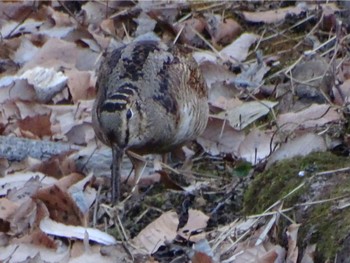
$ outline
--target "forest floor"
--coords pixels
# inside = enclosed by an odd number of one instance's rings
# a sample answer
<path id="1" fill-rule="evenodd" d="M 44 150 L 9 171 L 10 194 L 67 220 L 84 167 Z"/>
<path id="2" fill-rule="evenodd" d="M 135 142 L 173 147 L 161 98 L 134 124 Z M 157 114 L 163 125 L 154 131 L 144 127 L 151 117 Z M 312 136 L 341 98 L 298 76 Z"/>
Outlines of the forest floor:
<path id="1" fill-rule="evenodd" d="M 348 2 L 309 1 L 141 1 L 0 1 L 0 262 L 221 262 L 350 262 L 348 249 L 350 229 L 349 217 L 350 179 L 348 124 L 350 95 L 350 8 Z M 151 156 L 145 156 L 146 168 L 135 190 L 131 162 L 125 157 L 122 164 L 123 194 L 119 205 L 111 206 L 110 181 L 111 150 L 96 139 L 91 122 L 91 112 L 96 93 L 96 73 L 104 53 L 143 37 L 156 37 L 168 45 L 182 45 L 195 59 L 203 74 L 209 90 L 210 117 L 205 132 L 195 141 L 170 155 L 166 164 Z"/>

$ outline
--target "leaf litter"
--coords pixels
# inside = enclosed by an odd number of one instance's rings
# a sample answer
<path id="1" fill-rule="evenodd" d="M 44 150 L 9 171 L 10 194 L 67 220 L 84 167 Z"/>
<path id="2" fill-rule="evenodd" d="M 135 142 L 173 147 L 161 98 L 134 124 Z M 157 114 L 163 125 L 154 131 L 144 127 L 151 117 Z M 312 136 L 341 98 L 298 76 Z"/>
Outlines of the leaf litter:
<path id="1" fill-rule="evenodd" d="M 285 233 L 289 242 L 282 244 L 275 229 L 282 218 L 269 214 L 273 212 L 272 206 L 254 220 L 244 219 L 242 211 L 243 194 L 253 175 L 263 166 L 269 167 L 281 160 L 314 152 L 330 150 L 341 141 L 347 146 L 345 121 L 349 89 L 349 58 L 346 52 L 348 22 L 339 13 L 340 8 L 336 3 L 324 4 L 263 2 L 258 3 L 221 1 L 217 2 L 134 2 L 130 1 L 38 2 L 35 6 L 26 1 L 0 2 L 0 127 L 1 135 L 0 222 L 0 262 L 24 262 L 28 257 L 35 261 L 68 262 L 91 260 L 103 262 L 191 262 L 298 262 L 314 262 L 315 245 L 310 244 L 299 254 L 298 224 L 290 224 Z M 96 90 L 96 71 L 103 53 L 153 31 L 164 43 L 178 42 L 189 49 L 202 71 L 209 89 L 210 118 L 206 130 L 191 147 L 194 157 L 189 158 L 180 150 L 174 154 L 169 164 L 161 164 L 164 171 L 155 176 L 160 165 L 154 165 L 152 157 L 148 158 L 139 194 L 129 195 L 130 189 L 126 189 L 123 202 L 114 208 L 109 206 L 109 180 L 111 156 L 110 150 L 97 141 L 91 125 L 91 112 Z M 133 188 L 130 163 L 126 158 L 123 162 L 122 178 L 127 181 L 125 188 Z M 242 161 L 251 164 L 243 177 L 236 177 L 235 172 Z"/>

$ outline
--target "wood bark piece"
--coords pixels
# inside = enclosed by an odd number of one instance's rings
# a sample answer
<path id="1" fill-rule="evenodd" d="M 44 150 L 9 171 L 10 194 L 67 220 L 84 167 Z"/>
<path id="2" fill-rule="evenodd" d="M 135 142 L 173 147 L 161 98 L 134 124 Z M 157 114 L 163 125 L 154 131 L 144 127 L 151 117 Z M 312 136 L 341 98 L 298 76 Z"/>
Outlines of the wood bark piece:
<path id="1" fill-rule="evenodd" d="M 29 156 L 36 159 L 45 160 L 55 155 L 57 155 L 74 150 L 78 150 L 81 148 L 79 146 L 73 145 L 67 143 L 38 140 L 28 139 L 10 136 L 0 136 L 0 158 L 5 158 L 10 161 L 20 161 Z"/>

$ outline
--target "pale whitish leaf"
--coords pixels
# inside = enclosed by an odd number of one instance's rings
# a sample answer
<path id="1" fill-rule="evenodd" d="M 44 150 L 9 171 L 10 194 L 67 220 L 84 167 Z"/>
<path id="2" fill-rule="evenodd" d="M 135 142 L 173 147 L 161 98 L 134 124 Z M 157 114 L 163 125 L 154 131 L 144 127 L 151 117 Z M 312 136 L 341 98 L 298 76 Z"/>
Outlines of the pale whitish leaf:
<path id="1" fill-rule="evenodd" d="M 225 263 L 231 262 L 238 263 L 257 263 L 255 262 L 263 263 L 267 263 L 274 262 L 277 257 L 277 253 L 273 255 L 272 260 L 268 261 L 264 260 L 266 255 L 270 254 L 269 253 L 263 245 L 258 245 L 260 246 L 256 246 L 240 250 L 236 250 L 237 252 L 231 257 L 231 261 L 222 261 Z"/>
<path id="2" fill-rule="evenodd" d="M 78 50 L 77 48 L 77 55 L 76 68 L 81 71 L 94 71 L 96 70 L 97 60 L 101 58 L 99 53 L 92 51 L 92 49 L 83 49 L 79 48 Z"/>
<path id="3" fill-rule="evenodd" d="M 259 23 L 263 23 L 261 22 L 268 24 L 278 23 L 286 19 L 287 16 L 296 16 L 308 10 L 312 10 L 321 8 L 324 9 L 328 7 L 335 11 L 337 11 L 340 9 L 334 3 L 330 3 L 319 5 L 320 4 L 314 5 L 309 5 L 304 2 L 300 2 L 297 6 L 292 6 L 278 9 L 259 12 L 242 12 L 244 19 L 250 22 Z"/>
<path id="4" fill-rule="evenodd" d="M 102 263 L 106 263 L 125 262 L 132 262 L 125 259 L 129 257 L 129 255 L 125 253 L 127 252 L 122 251 L 126 254 L 118 253 L 118 258 L 108 255 L 103 255 L 103 253 L 92 253 L 88 251 L 84 251 L 86 252 L 82 254 L 77 257 L 71 257 L 68 263 L 82 263 L 80 262 L 89 263 L 97 263 L 95 262 Z"/>
<path id="5" fill-rule="evenodd" d="M 201 136 L 197 138 L 197 142 L 204 148 L 206 152 L 210 153 L 212 155 L 218 155 L 222 153 L 232 153 L 237 155 L 241 143 L 244 139 L 245 135 L 243 131 L 237 131 L 231 127 L 227 124 L 226 124 L 224 120 L 213 118 L 209 118 L 208 124 L 206 129 Z"/>
<path id="6" fill-rule="evenodd" d="M 197 46 L 202 46 L 204 42 L 203 41 L 203 40 L 198 37 L 197 33 L 202 33 L 205 28 L 206 25 L 205 20 L 199 17 L 193 17 L 189 19 L 175 24 L 174 23 L 174 28 L 177 33 L 181 32 L 179 39 L 180 39 L 182 43 Z"/>
<path id="7" fill-rule="evenodd" d="M 39 50 L 32 58 L 32 59 L 25 64 L 21 70 L 23 72 L 29 69 L 39 66 L 46 68 L 53 68 L 58 69 L 62 67 L 65 68 L 72 68 L 76 63 L 79 49 L 75 43 L 69 42 L 64 40 L 53 38 L 49 38 L 45 43 Z"/>
<path id="8" fill-rule="evenodd" d="M 257 239 L 256 243 L 255 241 L 255 246 L 259 246 L 259 245 L 263 244 L 264 241 L 268 240 L 268 234 L 272 228 L 272 227 L 277 225 L 278 220 L 279 216 L 279 214 L 275 213 L 277 214 L 271 215 L 273 216 L 269 219 L 268 223 L 263 226 L 263 230 L 262 232 Z M 282 207 L 281 205 L 279 209 Z"/>
<path id="9" fill-rule="evenodd" d="M 19 246 L 19 244 L 10 244 L 7 246 L 0 246 L 0 261 L 3 262 L 7 262 L 5 261 L 13 257 L 14 253 L 15 253 Z"/>
<path id="10" fill-rule="evenodd" d="M 139 17 L 134 19 L 134 20 L 137 24 L 138 25 L 135 33 L 135 36 L 139 36 L 145 34 L 145 33 L 154 31 L 154 29 L 156 25 L 157 22 L 153 19 L 150 18 L 147 14 L 142 12 Z"/>
<path id="11" fill-rule="evenodd" d="M 1 36 L 6 37 L 10 35 L 8 34 L 14 35 L 26 33 L 31 33 L 38 32 L 38 28 L 44 23 L 42 22 L 36 21 L 32 19 L 27 19 L 22 23 L 21 23 L 14 21 L 7 22 L 5 25 L 0 28 L 0 32 Z"/>
<path id="12" fill-rule="evenodd" d="M 26 71 L 18 78 L 27 80 L 29 84 L 33 85 L 37 96 L 40 101 L 46 101 L 50 100 L 53 96 L 64 88 L 67 82 L 68 78 L 62 72 L 58 72 L 53 69 L 51 69 L 40 67 L 36 67 Z"/>
<path id="13" fill-rule="evenodd" d="M 255 89 L 262 85 L 263 81 L 263 78 L 265 75 L 270 69 L 271 68 L 265 65 L 267 64 L 260 62 L 257 62 L 250 64 L 248 68 L 244 69 L 244 71 L 236 77 L 233 81 L 236 87 Z"/>
<path id="14" fill-rule="evenodd" d="M 273 131 L 263 131 L 256 129 L 252 129 L 254 130 L 250 131 L 240 145 L 239 152 L 238 156 L 251 163 L 256 164 L 268 157 L 275 145 L 272 141 L 273 137 Z"/>
<path id="15" fill-rule="evenodd" d="M 210 218 L 202 212 L 198 210 L 195 210 L 191 209 L 187 212 L 189 213 L 189 217 L 187 222 L 185 226 L 179 230 L 179 235 L 188 240 L 195 242 L 201 240 L 205 238 L 205 234 L 202 230 L 207 226 L 207 222 Z M 193 234 L 194 231 L 199 231 L 199 234 Z"/>
<path id="16" fill-rule="evenodd" d="M 96 199 L 97 191 L 93 188 L 88 185 L 91 183 L 93 176 L 94 175 L 91 173 L 83 179 L 78 181 L 78 182 L 73 185 L 69 187 L 68 191 L 80 209 L 84 214 L 89 212 L 88 211 L 88 210 Z"/>
<path id="17" fill-rule="evenodd" d="M 14 102 L 16 103 L 15 104 L 18 108 L 18 109 L 21 119 L 25 119 L 27 117 L 34 117 L 38 115 L 48 115 L 52 112 L 51 111 L 45 104 L 34 103 L 30 103 L 18 100 Z"/>
<path id="18" fill-rule="evenodd" d="M 300 224 L 290 224 L 292 225 L 288 226 L 287 233 L 286 233 L 288 240 L 288 250 L 287 255 L 286 262 L 295 263 L 297 262 L 298 258 L 298 253 L 297 240 L 298 230 L 300 226 Z"/>
<path id="19" fill-rule="evenodd" d="M 79 40 L 85 43 L 89 46 L 90 50 L 90 51 L 97 52 L 97 53 L 101 52 L 101 48 L 97 42 L 96 40 L 87 38 L 82 38 Z"/>
<path id="20" fill-rule="evenodd" d="M 33 88 L 28 84 L 27 80 L 21 79 L 19 79 L 17 75 L 11 75 L 13 76 L 8 76 L 0 77 L 0 104 L 4 104 L 7 101 L 13 101 L 17 99 L 23 100 L 26 101 L 32 101 L 35 97 L 35 92 Z"/>
<path id="21" fill-rule="evenodd" d="M 19 205 L 19 204 L 6 198 L 1 198 L 0 201 L 0 208 L 1 206 L 0 213 L 0 218 L 3 220 L 7 220 L 10 216 L 14 214 L 14 212 L 18 209 Z"/>
<path id="22" fill-rule="evenodd" d="M 134 244 L 140 248 L 148 253 L 152 253 L 158 250 L 159 247 L 163 245 L 166 241 L 170 242 L 179 234 L 187 237 L 188 239 L 190 233 L 195 230 L 201 229 L 206 227 L 209 217 L 200 211 L 191 209 L 189 211 L 189 218 L 187 223 L 182 229 L 177 232 L 177 228 L 179 221 L 178 217 L 176 212 L 168 211 L 163 214 L 158 218 L 143 229 L 133 240 Z"/>
<path id="23" fill-rule="evenodd" d="M 268 161 L 267 166 L 268 167 L 277 161 L 283 160 L 284 159 L 288 159 L 292 158 L 296 156 L 306 156 L 312 152 L 321 151 L 327 151 L 327 146 L 325 140 L 320 136 L 312 133 L 308 133 L 289 141 L 288 143 L 284 144 L 277 150 L 271 155 Z"/>
<path id="24" fill-rule="evenodd" d="M 30 244 L 20 243 L 22 244 L 17 244 L 6 246 L 0 246 L 0 261 L 3 262 L 45 262 L 49 263 L 58 262 L 68 262 L 70 255 L 70 250 L 65 245 L 61 245 L 58 250 L 46 248 L 41 246 Z"/>
<path id="25" fill-rule="evenodd" d="M 211 105 L 220 109 L 225 110 L 231 109 L 243 104 L 245 102 L 243 102 L 237 98 L 232 98 L 231 100 L 229 94 L 223 94 L 225 93 L 221 91 L 223 90 L 215 89 L 213 90 L 218 90 L 217 93 L 213 92 L 210 92 L 214 94 L 212 95 L 213 99 L 209 100 L 209 101 Z"/>
<path id="26" fill-rule="evenodd" d="M 271 108 L 278 104 L 278 102 L 273 102 L 265 100 L 260 101 L 255 101 L 244 103 L 237 107 L 219 113 L 216 117 L 223 119 L 228 119 L 230 126 L 238 130 L 242 130 L 256 120 L 265 115 L 268 114 Z"/>
<path id="27" fill-rule="evenodd" d="M 59 125 L 58 125 L 62 134 L 66 134 L 74 127 L 79 124 L 74 118 L 74 112 L 67 112 L 67 113 L 55 116 L 56 117 L 55 120 L 58 121 Z M 57 134 L 59 131 L 55 129 L 56 130 L 54 130 Z"/>
<path id="28" fill-rule="evenodd" d="M 40 229 L 47 234 L 63 237 L 71 238 L 75 238 L 83 240 L 86 232 L 88 235 L 88 239 L 106 245 L 112 245 L 117 243 L 114 237 L 108 234 L 97 229 L 92 228 L 88 228 L 80 226 L 65 225 L 54 221 L 49 218 L 44 218 L 40 223 Z"/>
<path id="29" fill-rule="evenodd" d="M 309 246 L 308 244 L 304 251 L 304 254 L 302 258 L 301 263 L 314 263 L 314 259 L 316 250 L 316 244 L 310 244 Z"/>
<path id="30" fill-rule="evenodd" d="M 8 86 L 12 84 L 13 84 L 13 82 L 17 80 L 17 77 L 15 76 L 5 76 L 1 78 L 0 79 L 0 88 Z"/>
<path id="31" fill-rule="evenodd" d="M 245 60 L 248 54 L 249 49 L 252 44 L 256 41 L 258 40 L 259 36 L 255 34 L 249 33 L 245 33 L 240 36 L 240 37 L 220 51 L 219 53 L 223 58 L 228 60 L 230 59 L 239 62 L 241 62 Z"/>
<path id="32" fill-rule="evenodd" d="M 40 34 L 42 34 L 52 38 L 63 38 L 67 36 L 67 35 L 73 31 L 74 27 L 72 26 L 69 26 L 65 27 L 58 27 L 50 28 L 42 30 L 40 30 Z"/>
<path id="33" fill-rule="evenodd" d="M 226 18 L 224 19 L 221 15 L 209 13 L 204 13 L 204 16 L 206 20 L 206 28 L 211 37 L 214 44 L 219 43 L 225 45 L 229 43 L 240 34 L 242 29 L 240 25 L 234 20 L 230 18 Z"/>
<path id="34" fill-rule="evenodd" d="M 95 133 L 91 124 L 83 122 L 83 123 L 73 126 L 66 134 L 67 137 L 70 142 L 78 145 L 82 145 L 89 142 L 90 141 L 95 139 Z"/>
<path id="35" fill-rule="evenodd" d="M 177 228 L 179 221 L 176 212 L 169 211 L 164 213 L 158 218 L 143 229 L 133 240 L 134 244 L 141 249 L 148 253 L 152 253 L 158 250 L 159 247 L 163 245 L 166 240 L 170 242 L 176 237 L 177 233 Z"/>
<path id="36" fill-rule="evenodd" d="M 23 64 L 27 62 L 32 59 L 34 55 L 38 52 L 39 48 L 34 45 L 28 38 L 21 38 L 21 43 L 19 47 L 11 57 L 15 62 L 19 64 Z"/>
<path id="37" fill-rule="evenodd" d="M 106 18 L 106 10 L 107 10 L 105 5 L 101 4 L 98 2 L 87 2 L 86 4 L 82 5 L 82 9 L 85 13 L 86 23 L 93 24 L 97 24 L 101 22 L 102 20 Z"/>
<path id="38" fill-rule="evenodd" d="M 304 9 L 302 5 L 299 5 L 301 6 L 281 8 L 276 10 L 270 10 L 262 12 L 243 12 L 243 15 L 246 20 L 252 22 L 257 22 L 255 23 L 261 22 L 269 24 L 276 23 L 277 23 L 284 20 L 287 15 L 297 15 L 301 13 Z"/>
<path id="39" fill-rule="evenodd" d="M 306 129 L 321 126 L 330 122 L 339 121 L 341 118 L 339 113 L 335 109 L 331 107 L 327 104 L 314 104 L 309 107 L 301 111 L 297 112 L 293 112 L 282 114 L 277 117 L 277 123 L 281 130 L 286 131 L 292 131 L 296 129 Z"/>
<path id="40" fill-rule="evenodd" d="M 87 71 L 81 71 L 74 69 L 65 72 L 67 77 L 68 77 L 68 81 L 67 84 L 71 95 L 74 102 L 76 102 L 80 100 L 85 100 L 89 98 L 89 90 L 91 77 L 92 73 Z"/>
<path id="41" fill-rule="evenodd" d="M 236 77 L 237 76 L 226 68 L 226 67 L 212 62 L 206 61 L 201 64 L 200 67 L 201 70 L 210 92 L 212 92 L 213 86 L 211 85 L 217 82 L 222 83 L 228 83 L 233 82 Z"/>
<path id="42" fill-rule="evenodd" d="M 39 172 L 18 172 L 16 173 L 7 175 L 4 177 L 0 178 L 0 195 L 5 195 L 9 189 L 15 188 L 19 189 L 23 187 L 27 181 L 28 181 L 32 178 L 38 177 L 38 180 L 44 185 L 42 186 L 54 184 L 57 180 L 57 179 L 50 177 L 47 176 Z"/>
<path id="43" fill-rule="evenodd" d="M 332 90 L 334 94 L 335 99 L 335 103 L 338 105 L 349 105 L 350 99 L 350 79 L 346 79 L 342 84 Z M 0 85 L 1 87 L 1 83 Z"/>
<path id="44" fill-rule="evenodd" d="M 248 54 L 249 49 L 252 44 L 257 40 L 259 36 L 255 34 L 249 33 L 243 33 L 240 37 L 224 48 L 220 51 L 218 55 L 210 51 L 194 52 L 193 56 L 197 63 L 200 64 L 206 61 L 209 61 L 213 63 L 217 63 L 217 58 L 219 57 L 225 60 L 233 60 L 239 62 L 241 62 L 245 60 Z"/>
<path id="45" fill-rule="evenodd" d="M 213 52 L 207 51 L 197 51 L 199 52 L 194 52 L 192 56 L 196 60 L 197 64 L 200 64 L 206 61 L 213 62 L 211 63 L 216 63 L 217 59 L 217 57 Z M 203 75 L 205 75 L 204 73 Z"/>

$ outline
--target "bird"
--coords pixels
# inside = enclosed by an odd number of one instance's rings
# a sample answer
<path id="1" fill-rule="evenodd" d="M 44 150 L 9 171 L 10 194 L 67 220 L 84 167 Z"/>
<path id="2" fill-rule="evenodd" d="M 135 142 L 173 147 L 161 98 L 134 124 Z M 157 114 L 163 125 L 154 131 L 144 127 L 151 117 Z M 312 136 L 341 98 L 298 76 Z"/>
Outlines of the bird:
<path id="1" fill-rule="evenodd" d="M 151 154 L 165 154 L 183 145 L 199 136 L 206 127 L 209 113 L 208 100 L 208 89 L 204 78 L 198 66 L 192 56 L 186 53 L 175 45 L 169 47 L 159 40 L 139 40 L 124 45 L 106 54 L 101 63 L 97 73 L 96 90 L 96 96 L 92 112 L 92 123 L 97 138 L 112 149 L 111 181 L 112 187 L 112 203 L 117 204 L 120 198 L 120 187 L 121 183 L 120 172 L 122 160 L 125 153 L 130 157 L 132 152 L 140 155 Z"/>

